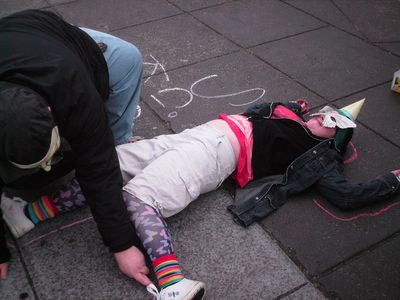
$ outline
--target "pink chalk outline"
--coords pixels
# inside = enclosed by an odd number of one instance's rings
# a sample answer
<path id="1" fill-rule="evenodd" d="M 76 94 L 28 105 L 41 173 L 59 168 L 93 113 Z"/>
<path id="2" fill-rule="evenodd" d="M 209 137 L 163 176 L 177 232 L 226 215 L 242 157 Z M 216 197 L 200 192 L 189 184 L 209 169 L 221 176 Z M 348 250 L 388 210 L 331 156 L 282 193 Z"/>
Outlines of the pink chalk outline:
<path id="1" fill-rule="evenodd" d="M 351 142 L 349 142 L 349 144 L 351 147 L 353 152 L 351 156 L 346 160 L 342 163 L 347 164 L 352 163 L 354 161 L 358 158 L 358 152 L 353 143 Z"/>
<path id="2" fill-rule="evenodd" d="M 346 218 L 342 218 L 337 216 L 330 211 L 322 205 L 319 201 L 314 199 L 313 201 L 320 209 L 333 218 L 339 221 L 348 222 L 353 221 L 360 218 L 367 217 L 375 217 L 380 215 L 394 207 L 400 204 L 400 201 L 397 201 L 375 212 L 367 213 L 363 213 Z"/>
<path id="3" fill-rule="evenodd" d="M 35 242 L 40 240 L 57 232 L 74 226 L 79 224 L 84 223 L 94 218 L 92 216 L 74 222 L 60 227 L 49 232 L 39 236 L 27 242 L 23 245 L 25 247 L 30 245 Z"/>
<path id="4" fill-rule="evenodd" d="M 365 217 L 375 217 L 380 215 L 394 207 L 400 204 L 400 201 L 397 201 L 375 212 L 367 213 L 363 213 L 346 218 L 342 218 L 337 216 L 326 208 L 320 203 L 320 201 L 314 199 L 313 201 L 320 209 L 333 218 L 339 221 L 346 222 L 354 221 L 354 220 Z M 343 162 L 345 163 L 343 164 L 348 164 L 354 162 L 358 157 L 358 152 L 357 150 L 352 142 L 348 143 L 351 147 L 353 152 L 351 156 Z"/>

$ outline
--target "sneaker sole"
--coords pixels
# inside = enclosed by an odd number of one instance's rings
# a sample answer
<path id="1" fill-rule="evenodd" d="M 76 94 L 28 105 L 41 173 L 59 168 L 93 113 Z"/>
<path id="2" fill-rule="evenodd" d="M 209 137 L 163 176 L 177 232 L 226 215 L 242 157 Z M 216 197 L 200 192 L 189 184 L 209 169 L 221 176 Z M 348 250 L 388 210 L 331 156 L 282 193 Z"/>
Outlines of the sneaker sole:
<path id="1" fill-rule="evenodd" d="M 193 288 L 191 292 L 185 299 L 190 300 L 200 300 L 204 298 L 206 292 L 205 287 L 206 286 L 202 283 L 198 282 Z"/>

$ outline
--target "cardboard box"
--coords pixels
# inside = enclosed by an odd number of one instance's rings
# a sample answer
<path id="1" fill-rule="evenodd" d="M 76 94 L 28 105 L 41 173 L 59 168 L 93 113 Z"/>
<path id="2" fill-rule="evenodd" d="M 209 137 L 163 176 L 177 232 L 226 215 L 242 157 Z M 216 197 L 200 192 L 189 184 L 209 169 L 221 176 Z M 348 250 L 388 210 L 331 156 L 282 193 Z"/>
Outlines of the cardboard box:
<path id="1" fill-rule="evenodd" d="M 391 86 L 391 90 L 396 91 L 394 92 L 400 93 L 400 70 L 399 70 L 395 72 L 393 78 L 392 84 Z"/>

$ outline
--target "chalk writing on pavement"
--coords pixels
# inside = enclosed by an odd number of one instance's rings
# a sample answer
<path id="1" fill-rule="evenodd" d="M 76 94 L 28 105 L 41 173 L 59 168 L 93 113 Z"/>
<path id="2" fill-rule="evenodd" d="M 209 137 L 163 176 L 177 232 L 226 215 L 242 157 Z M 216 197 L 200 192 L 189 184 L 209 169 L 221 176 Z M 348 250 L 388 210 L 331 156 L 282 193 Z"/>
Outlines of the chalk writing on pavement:
<path id="1" fill-rule="evenodd" d="M 164 109 L 171 110 L 168 114 L 168 118 L 174 118 L 178 116 L 178 110 L 190 105 L 195 99 L 206 99 L 210 100 L 215 99 L 228 99 L 229 103 L 228 104 L 235 107 L 245 106 L 254 103 L 260 99 L 265 95 L 266 91 L 264 88 L 253 88 L 234 92 L 215 95 L 209 95 L 207 92 L 207 82 L 214 79 L 218 78 L 218 74 L 212 74 L 201 78 L 192 83 L 189 88 L 181 87 L 175 87 L 172 83 L 170 87 L 158 90 L 149 96 Z M 155 75 L 162 75 L 165 81 L 169 83 L 171 82 L 165 67 L 160 61 L 150 54 L 151 62 L 144 62 L 144 65 L 148 66 L 151 70 L 149 75 L 144 82 L 146 84 Z M 183 95 L 183 104 L 174 106 L 170 108 L 166 102 L 161 99 L 163 94 L 176 93 Z M 239 95 L 243 95 L 243 100 L 238 103 L 229 100 Z M 136 118 L 140 116 L 141 111 L 139 106 Z M 253 98 L 249 98 L 252 94 Z"/>

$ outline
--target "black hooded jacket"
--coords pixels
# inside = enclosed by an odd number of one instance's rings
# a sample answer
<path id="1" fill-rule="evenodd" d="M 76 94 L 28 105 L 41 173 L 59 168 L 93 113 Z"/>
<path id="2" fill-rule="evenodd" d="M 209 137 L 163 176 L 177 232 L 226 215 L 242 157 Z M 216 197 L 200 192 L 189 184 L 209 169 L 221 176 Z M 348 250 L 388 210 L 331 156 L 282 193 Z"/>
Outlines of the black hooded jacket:
<path id="1" fill-rule="evenodd" d="M 0 192 L 5 185 L 17 188 L 30 188 L 43 186 L 75 169 L 77 178 L 86 197 L 105 244 L 114 252 L 123 251 L 139 241 L 128 216 L 121 192 L 122 181 L 112 133 L 109 125 L 104 103 L 108 97 L 109 89 L 108 69 L 101 51 L 97 45 L 86 33 L 64 21 L 53 13 L 45 11 L 29 10 L 11 15 L 0 20 L 0 94 L 18 86 L 44 100 L 51 109 L 51 113 L 63 139 L 70 145 L 70 151 L 66 151 L 63 161 L 53 167 L 51 172 L 41 172 L 23 177 L 10 183 L 6 175 L 0 178 Z M 0 263 L 9 260 L 9 255 L 4 242 L 2 223 L 0 221 Z M 0 163 L 6 163 L 10 150 L 0 146 Z M 0 101 L 0 110 L 7 110 L 8 101 Z M 0 129 L 0 139 L 5 137 Z M 20 128 L 17 130 L 29 130 L 29 128 Z"/>

